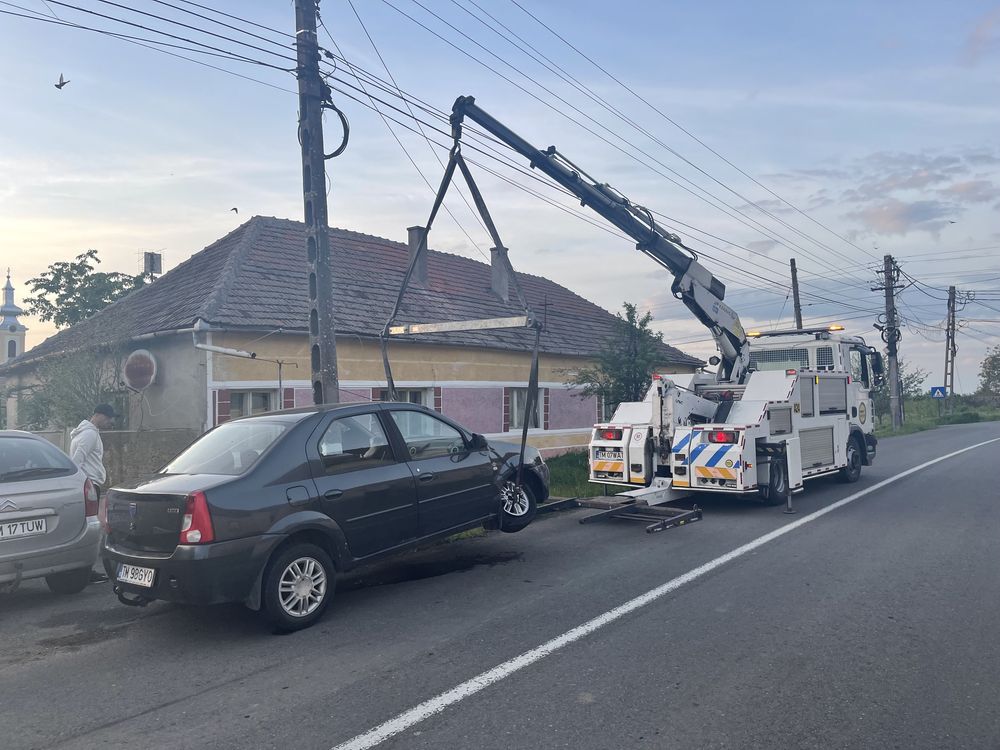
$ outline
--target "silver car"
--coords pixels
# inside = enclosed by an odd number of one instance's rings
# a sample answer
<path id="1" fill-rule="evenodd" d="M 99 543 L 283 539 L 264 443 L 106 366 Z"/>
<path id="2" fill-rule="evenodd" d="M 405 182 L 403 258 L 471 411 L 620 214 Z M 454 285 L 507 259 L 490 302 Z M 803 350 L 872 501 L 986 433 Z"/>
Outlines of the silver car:
<path id="1" fill-rule="evenodd" d="M 0 591 L 12 591 L 24 580 L 43 577 L 52 592 L 63 594 L 77 593 L 87 586 L 98 555 L 101 531 L 98 515 L 98 497 L 94 486 L 78 467 L 58 448 L 44 439 L 25 432 L 0 430 Z"/>

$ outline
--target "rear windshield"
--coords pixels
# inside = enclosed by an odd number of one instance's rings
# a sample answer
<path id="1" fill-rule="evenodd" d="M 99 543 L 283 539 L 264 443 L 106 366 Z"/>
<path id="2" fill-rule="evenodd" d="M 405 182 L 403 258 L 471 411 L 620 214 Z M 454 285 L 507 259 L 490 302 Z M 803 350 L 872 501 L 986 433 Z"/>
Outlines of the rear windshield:
<path id="1" fill-rule="evenodd" d="M 67 476 L 74 474 L 78 469 L 68 457 L 53 445 L 46 441 L 23 437 L 7 436 L 0 438 L 0 483 Z"/>
<path id="2" fill-rule="evenodd" d="M 224 424 L 203 436 L 183 452 L 161 471 L 165 474 L 199 474 L 240 475 L 250 469 L 261 455 L 277 441 L 288 425 L 280 422 L 247 420 Z"/>

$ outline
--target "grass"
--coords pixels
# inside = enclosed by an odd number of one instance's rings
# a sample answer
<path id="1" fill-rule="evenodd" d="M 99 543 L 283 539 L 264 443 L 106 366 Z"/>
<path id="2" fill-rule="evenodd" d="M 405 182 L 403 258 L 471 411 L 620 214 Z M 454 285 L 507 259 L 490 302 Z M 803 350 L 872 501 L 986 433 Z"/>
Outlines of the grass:
<path id="1" fill-rule="evenodd" d="M 602 485 L 589 482 L 588 478 L 589 472 L 586 451 L 568 453 L 546 460 L 550 473 L 550 493 L 553 498 L 588 497 L 602 494 L 602 488 L 606 487 L 609 495 L 634 488 L 629 486 L 611 485 Z"/>
<path id="2" fill-rule="evenodd" d="M 986 421 L 1000 420 L 1000 412 L 989 410 L 977 410 L 967 409 L 939 416 L 929 409 L 925 408 L 919 410 L 909 409 L 907 419 L 900 429 L 894 432 L 889 422 L 884 420 L 878 425 L 875 431 L 876 436 L 883 437 L 911 434 L 945 425 L 965 424 Z"/>

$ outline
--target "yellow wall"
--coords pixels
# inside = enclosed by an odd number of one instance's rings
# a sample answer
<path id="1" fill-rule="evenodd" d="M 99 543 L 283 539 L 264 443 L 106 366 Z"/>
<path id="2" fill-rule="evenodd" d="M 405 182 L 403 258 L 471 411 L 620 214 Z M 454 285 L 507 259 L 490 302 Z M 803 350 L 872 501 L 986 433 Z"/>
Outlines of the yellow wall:
<path id="1" fill-rule="evenodd" d="M 394 378 L 400 381 L 444 382 L 451 381 L 518 381 L 527 379 L 531 358 L 531 353 L 393 341 L 389 349 Z M 213 333 L 212 345 L 256 352 L 259 358 L 282 359 L 297 363 L 299 367 L 285 366 L 283 376 L 286 381 L 309 379 L 308 338 L 304 335 L 273 335 L 263 340 L 254 342 L 259 335 L 236 333 Z M 339 376 L 342 381 L 385 381 L 378 341 L 341 338 L 337 343 L 337 357 L 340 368 Z M 276 364 L 213 354 L 213 381 L 273 381 L 276 377 Z M 584 358 L 543 354 L 539 362 L 539 380 L 545 382 L 565 382 L 571 373 L 590 362 Z"/>

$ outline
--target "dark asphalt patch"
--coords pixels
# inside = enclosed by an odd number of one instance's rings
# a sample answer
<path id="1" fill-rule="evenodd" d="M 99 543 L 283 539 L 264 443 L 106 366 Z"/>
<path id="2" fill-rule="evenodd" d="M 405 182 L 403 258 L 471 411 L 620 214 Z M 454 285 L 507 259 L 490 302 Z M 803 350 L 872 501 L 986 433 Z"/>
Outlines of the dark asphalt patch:
<path id="1" fill-rule="evenodd" d="M 338 590 L 355 590 L 378 586 L 392 585 L 468 571 L 480 566 L 492 567 L 499 564 L 503 564 L 523 560 L 523 553 L 518 551 L 493 551 L 489 552 L 469 551 L 455 551 L 450 554 L 437 554 L 428 559 L 413 559 L 384 564 L 379 567 L 345 575 L 338 583 Z"/>

